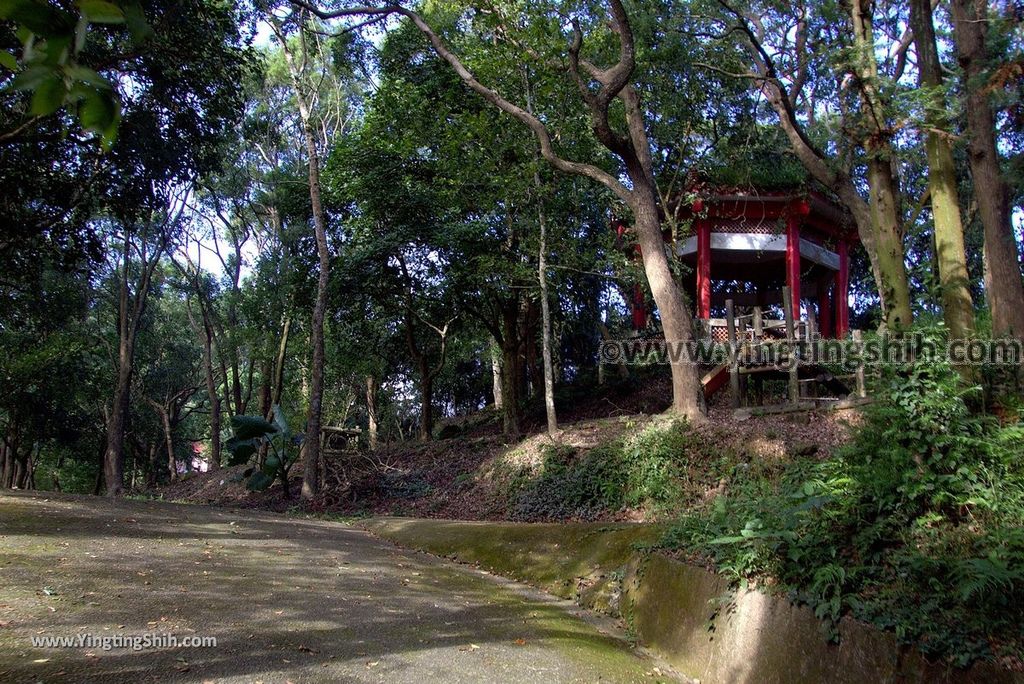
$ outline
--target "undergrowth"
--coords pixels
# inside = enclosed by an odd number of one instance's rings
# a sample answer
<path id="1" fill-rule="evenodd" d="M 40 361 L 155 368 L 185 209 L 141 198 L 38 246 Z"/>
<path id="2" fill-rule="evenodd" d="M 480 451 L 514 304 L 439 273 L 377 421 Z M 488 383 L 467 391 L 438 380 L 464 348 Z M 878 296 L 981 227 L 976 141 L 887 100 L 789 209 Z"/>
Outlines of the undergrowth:
<path id="1" fill-rule="evenodd" d="M 938 362 L 885 368 L 874 393 L 876 399 L 852 443 L 828 460 L 801 459 L 774 469 L 737 465 L 729 475 L 725 493 L 679 517 L 662 544 L 710 564 L 742 586 L 754 581 L 810 605 L 818 616 L 831 622 L 836 638 L 839 619 L 847 614 L 893 631 L 903 643 L 916 643 L 924 653 L 963 667 L 978 659 L 998 659 L 1019 665 L 1024 651 L 1024 470 L 1021 460 L 1024 426 L 1002 423 L 973 409 L 980 388 L 966 386 L 953 368 Z"/>
<path id="2" fill-rule="evenodd" d="M 697 492 L 706 489 L 711 476 L 704 460 L 708 451 L 701 438 L 683 419 L 668 423 L 659 423 L 581 453 L 573 447 L 562 445 L 545 445 L 542 470 L 533 477 L 523 477 L 513 484 L 511 516 L 519 520 L 535 520 L 593 519 L 611 512 L 642 507 L 650 511 L 663 511 L 678 508 Z"/>

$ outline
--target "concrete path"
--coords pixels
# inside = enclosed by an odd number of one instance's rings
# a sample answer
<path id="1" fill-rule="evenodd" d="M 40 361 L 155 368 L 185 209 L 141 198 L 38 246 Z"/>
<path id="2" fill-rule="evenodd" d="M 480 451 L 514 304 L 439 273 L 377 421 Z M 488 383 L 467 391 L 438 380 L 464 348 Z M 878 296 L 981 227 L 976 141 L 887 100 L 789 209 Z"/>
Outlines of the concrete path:
<path id="1" fill-rule="evenodd" d="M 0 682 L 355 682 L 651 682 L 669 679 L 655 664 L 634 652 L 612 626 L 587 618 L 565 603 L 468 568 L 408 551 L 341 524 L 185 505 L 22 493 L 0 495 Z M 216 647 L 131 650 L 96 647 L 38 648 L 31 637 L 140 636 L 153 633 L 217 638 Z"/>

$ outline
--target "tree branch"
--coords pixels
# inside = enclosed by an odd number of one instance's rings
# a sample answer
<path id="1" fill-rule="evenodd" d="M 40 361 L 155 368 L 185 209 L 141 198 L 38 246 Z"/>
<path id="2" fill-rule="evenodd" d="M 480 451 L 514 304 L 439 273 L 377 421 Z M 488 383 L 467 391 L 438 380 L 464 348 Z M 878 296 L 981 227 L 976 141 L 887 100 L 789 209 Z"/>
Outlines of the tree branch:
<path id="1" fill-rule="evenodd" d="M 304 8 L 322 19 L 331 19 L 357 16 L 399 14 L 409 19 L 427 38 L 436 54 L 451 66 L 465 84 L 494 106 L 525 124 L 534 134 L 540 146 L 542 156 L 559 171 L 591 178 L 607 187 L 625 202 L 631 203 L 631 193 L 619 180 L 607 172 L 590 164 L 571 161 L 560 157 L 554 149 L 550 133 L 539 119 L 505 98 L 496 91 L 481 83 L 453 52 L 433 29 L 419 14 L 398 5 L 391 5 L 380 7 L 361 7 L 336 10 L 322 10 L 302 0 L 290 0 L 294 5 Z M 608 81 L 603 86 L 597 100 L 615 97 L 628 78 L 628 71 L 624 77 L 625 64 L 632 70 L 633 59 L 632 36 L 628 28 L 618 31 L 624 42 L 628 36 L 629 48 L 623 47 L 619 63 L 606 72 Z M 614 16 L 616 6 L 622 11 L 620 0 L 612 0 Z"/>

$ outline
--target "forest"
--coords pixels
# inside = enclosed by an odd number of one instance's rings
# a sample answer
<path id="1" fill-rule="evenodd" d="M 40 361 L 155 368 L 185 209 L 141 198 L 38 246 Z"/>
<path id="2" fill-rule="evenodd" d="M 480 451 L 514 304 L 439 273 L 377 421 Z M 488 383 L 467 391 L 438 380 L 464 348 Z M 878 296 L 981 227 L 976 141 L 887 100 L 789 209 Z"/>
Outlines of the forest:
<path id="1" fill-rule="evenodd" d="M 652 546 L 723 575 L 732 586 L 785 594 L 834 631 L 846 615 L 871 624 L 953 668 L 981 661 L 1024 672 L 1024 358 L 1024 6 L 1009 0 L 590 0 L 357 3 L 340 0 L 0 0 L 0 489 L 235 505 L 317 517 L 391 515 L 519 522 L 650 522 L 664 527 Z M 911 353 L 862 365 L 800 360 L 788 371 L 763 365 L 669 362 L 655 352 L 713 339 L 735 350 L 820 339 L 843 351 L 899 340 Z M 946 353 L 958 344 L 980 352 L 969 360 Z M 618 355 L 639 341 L 643 358 Z"/>

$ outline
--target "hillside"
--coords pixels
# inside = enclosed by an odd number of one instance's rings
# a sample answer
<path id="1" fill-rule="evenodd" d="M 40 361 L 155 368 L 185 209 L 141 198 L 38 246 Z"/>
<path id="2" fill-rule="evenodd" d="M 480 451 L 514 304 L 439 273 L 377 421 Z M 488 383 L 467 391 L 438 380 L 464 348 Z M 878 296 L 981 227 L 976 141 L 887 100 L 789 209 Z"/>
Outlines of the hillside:
<path id="1" fill-rule="evenodd" d="M 644 520 L 654 518 L 690 500 L 710 497 L 719 489 L 724 471 L 743 463 L 777 467 L 797 456 L 826 457 L 847 438 L 849 424 L 858 418 L 852 412 L 816 412 L 733 420 L 731 410 L 718 406 L 711 408 L 709 425 L 697 428 L 649 413 L 618 413 L 632 407 L 653 405 L 649 392 L 622 393 L 614 398 L 605 396 L 580 405 L 572 422 L 564 423 L 557 446 L 540 428 L 518 440 L 508 441 L 499 433 L 497 416 L 490 411 L 452 422 L 440 432 L 459 432 L 458 436 L 424 443 L 415 441 L 390 444 L 374 452 L 365 451 L 328 463 L 327 486 L 316 510 L 347 515 L 398 515 L 475 520 Z M 644 458 L 665 458 L 676 470 L 668 484 L 677 489 L 675 501 L 640 502 L 607 509 L 588 506 L 583 510 L 530 506 L 524 493 L 555 469 L 583 465 L 614 445 L 671 432 L 681 438 L 677 449 L 670 444 L 662 453 L 645 453 Z M 248 492 L 239 478 L 245 465 L 194 475 L 155 491 L 163 499 L 284 510 L 297 506 L 302 473 L 300 463 L 292 473 L 292 499 L 284 499 L 279 484 L 264 492 Z M 600 403 L 609 407 L 600 415 Z"/>

